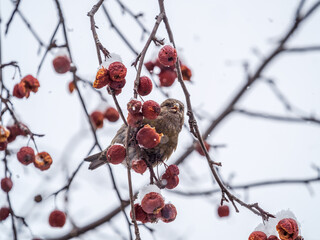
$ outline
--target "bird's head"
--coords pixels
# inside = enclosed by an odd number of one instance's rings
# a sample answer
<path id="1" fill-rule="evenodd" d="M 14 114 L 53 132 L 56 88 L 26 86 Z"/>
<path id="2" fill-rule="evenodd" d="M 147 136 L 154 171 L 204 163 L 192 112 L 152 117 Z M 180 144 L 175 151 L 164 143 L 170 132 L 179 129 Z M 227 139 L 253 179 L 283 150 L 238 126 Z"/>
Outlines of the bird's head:
<path id="1" fill-rule="evenodd" d="M 173 117 L 176 118 L 180 119 L 182 123 L 181 124 L 183 123 L 184 113 L 184 105 L 181 101 L 174 99 L 170 98 L 161 103 L 161 115 L 168 114 Z"/>

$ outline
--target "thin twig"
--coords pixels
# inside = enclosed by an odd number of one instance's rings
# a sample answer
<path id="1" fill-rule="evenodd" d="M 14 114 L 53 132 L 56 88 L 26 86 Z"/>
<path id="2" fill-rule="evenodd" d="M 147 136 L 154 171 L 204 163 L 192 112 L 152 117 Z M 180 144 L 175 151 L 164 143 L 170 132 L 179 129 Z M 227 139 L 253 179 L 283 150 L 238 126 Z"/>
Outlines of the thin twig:
<path id="1" fill-rule="evenodd" d="M 252 117 L 264 118 L 270 120 L 282 121 L 289 122 L 305 123 L 306 122 L 310 123 L 310 122 L 318 124 L 320 124 L 320 120 L 313 117 L 293 117 L 281 116 L 267 113 L 255 112 L 250 111 L 243 109 L 233 109 L 233 111 L 239 113 Z"/>
<path id="2" fill-rule="evenodd" d="M 10 25 L 14 17 L 16 12 L 17 12 L 21 1 L 19 0 L 17 0 L 15 4 L 15 7 L 6 25 L 5 35 L 8 33 Z"/>

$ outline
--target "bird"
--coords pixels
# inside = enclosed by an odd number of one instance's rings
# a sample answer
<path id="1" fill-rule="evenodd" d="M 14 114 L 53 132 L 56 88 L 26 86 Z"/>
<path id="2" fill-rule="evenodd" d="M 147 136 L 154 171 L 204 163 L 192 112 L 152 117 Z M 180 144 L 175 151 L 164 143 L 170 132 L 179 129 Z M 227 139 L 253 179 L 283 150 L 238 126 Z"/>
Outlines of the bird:
<path id="1" fill-rule="evenodd" d="M 161 110 L 157 118 L 153 120 L 144 118 L 140 127 L 133 129 L 130 133 L 129 139 L 133 139 L 133 141 L 129 141 L 128 152 L 129 161 L 136 159 L 144 159 L 148 165 L 154 167 L 168 159 L 176 149 L 178 142 L 178 136 L 182 129 L 184 122 L 184 105 L 180 100 L 169 98 L 164 101 L 160 104 Z M 110 145 L 103 151 L 85 158 L 84 161 L 90 162 L 89 169 L 93 170 L 107 163 L 107 159 L 106 154 L 110 146 L 117 144 L 121 144 L 125 146 L 127 141 L 127 132 L 129 128 L 127 125 L 123 124 L 117 132 Z M 140 147 L 135 139 L 135 136 L 139 129 L 145 125 L 148 124 L 152 127 L 154 127 L 157 132 L 163 134 L 160 142 L 155 148 L 148 149 Z M 126 167 L 126 159 L 122 162 Z"/>

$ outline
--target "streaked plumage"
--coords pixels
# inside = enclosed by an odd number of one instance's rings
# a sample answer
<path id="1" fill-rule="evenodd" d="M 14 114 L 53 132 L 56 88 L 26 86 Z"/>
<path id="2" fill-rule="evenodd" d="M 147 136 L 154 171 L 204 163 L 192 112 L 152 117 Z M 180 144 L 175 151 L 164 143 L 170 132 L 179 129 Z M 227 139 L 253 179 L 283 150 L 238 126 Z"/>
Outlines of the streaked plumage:
<path id="1" fill-rule="evenodd" d="M 178 141 L 178 136 L 182 128 L 184 120 L 184 107 L 183 103 L 178 100 L 174 99 L 166 99 L 161 105 L 161 111 L 159 116 L 154 120 L 144 119 L 141 127 L 146 124 L 148 124 L 156 129 L 157 133 L 163 133 L 160 144 L 154 148 L 150 149 L 143 149 L 139 147 L 135 140 L 135 136 L 136 133 L 138 129 L 134 129 L 130 133 L 135 135 L 130 137 L 134 140 L 130 142 L 129 148 L 128 148 L 130 160 L 142 158 L 150 162 L 154 166 L 166 160 L 171 156 L 172 152 L 176 149 Z M 86 158 L 85 161 L 91 162 L 89 168 L 93 170 L 106 163 L 107 161 L 106 157 L 106 153 L 109 147 L 102 152 L 93 155 Z M 122 125 L 122 126 L 117 132 L 117 133 L 111 142 L 110 146 L 116 143 L 126 145 L 126 140 L 128 127 L 126 125 Z"/>

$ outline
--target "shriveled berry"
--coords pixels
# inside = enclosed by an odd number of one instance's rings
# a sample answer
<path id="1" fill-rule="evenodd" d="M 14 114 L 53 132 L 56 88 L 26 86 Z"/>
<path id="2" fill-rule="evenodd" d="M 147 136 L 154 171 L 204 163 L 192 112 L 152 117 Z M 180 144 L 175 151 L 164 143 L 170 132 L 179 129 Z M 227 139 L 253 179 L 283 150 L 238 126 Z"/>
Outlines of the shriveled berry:
<path id="1" fill-rule="evenodd" d="M 176 187 L 179 183 L 179 177 L 176 175 L 171 175 L 167 173 L 164 173 L 161 178 L 163 181 L 164 186 L 165 184 L 165 188 L 170 189 L 172 189 Z"/>
<path id="2" fill-rule="evenodd" d="M 157 146 L 160 142 L 161 138 L 163 134 L 158 134 L 155 129 L 148 124 L 147 123 L 144 127 L 139 130 L 136 136 L 136 140 L 137 140 L 139 145 L 145 148 L 153 148 Z"/>
<path id="3" fill-rule="evenodd" d="M 134 99 L 132 100 L 129 102 L 128 101 L 127 108 L 128 112 L 131 114 L 135 114 L 139 113 L 142 106 L 142 103 L 139 101 Z"/>
<path id="4" fill-rule="evenodd" d="M 26 90 L 23 83 L 19 83 L 15 85 L 13 90 L 13 94 L 12 94 L 13 96 L 18 98 L 20 99 L 26 96 Z"/>
<path id="5" fill-rule="evenodd" d="M 226 217 L 229 216 L 229 206 L 225 205 L 221 205 L 223 206 L 219 206 L 217 210 L 218 216 L 222 218 L 222 217 Z"/>
<path id="6" fill-rule="evenodd" d="M 174 165 L 169 165 L 167 169 L 166 168 L 166 173 L 173 176 L 175 175 L 179 175 L 179 170 L 178 166 L 173 164 Z"/>
<path id="7" fill-rule="evenodd" d="M 38 203 L 42 201 L 42 196 L 39 194 L 34 197 L 34 201 Z"/>
<path id="8" fill-rule="evenodd" d="M 95 111 L 90 114 L 90 119 L 93 125 L 96 129 L 102 128 L 103 127 L 104 115 L 101 111 Z"/>
<path id="9" fill-rule="evenodd" d="M 134 206 L 134 209 L 136 220 L 141 222 L 143 223 L 147 223 L 148 221 L 147 213 L 143 211 L 143 210 L 140 204 L 136 203 Z M 132 213 L 130 210 L 130 216 L 132 220 L 133 216 L 132 218 Z"/>
<path id="10" fill-rule="evenodd" d="M 5 127 L 1 125 L 0 126 L 0 143 L 2 142 L 6 142 L 10 134 L 10 131 Z"/>
<path id="11" fill-rule="evenodd" d="M 140 126 L 142 122 L 143 118 L 143 117 L 142 113 L 138 112 L 140 113 L 132 114 L 128 113 L 127 121 L 128 125 L 135 128 Z"/>
<path id="12" fill-rule="evenodd" d="M 248 239 L 249 240 L 267 240 L 267 237 L 265 233 L 260 231 L 255 231 L 251 233 Z"/>
<path id="13" fill-rule="evenodd" d="M 63 74 L 69 71 L 70 69 L 71 62 L 68 56 L 64 55 L 62 55 L 55 57 L 53 60 L 53 66 L 56 72 L 60 74 Z"/>
<path id="14" fill-rule="evenodd" d="M 0 208 L 0 222 L 4 220 L 8 217 L 10 213 L 10 209 L 7 207 L 4 207 Z"/>
<path id="15" fill-rule="evenodd" d="M 93 87 L 99 89 L 107 85 L 108 83 L 109 85 L 110 80 L 109 73 L 107 69 L 103 67 L 101 67 L 98 71 L 96 75 L 96 76 L 95 80 L 93 84 Z"/>
<path id="16" fill-rule="evenodd" d="M 34 78 L 32 75 L 28 75 L 21 79 L 20 85 L 21 83 L 24 87 L 26 92 L 25 95 L 27 99 L 30 95 L 30 92 L 34 92 L 35 93 L 37 92 L 39 87 L 40 87 L 40 83 L 39 83 L 38 79 Z"/>
<path id="17" fill-rule="evenodd" d="M 20 163 L 24 164 L 22 165 L 27 165 L 33 162 L 34 162 L 35 158 L 35 154 L 33 149 L 30 147 L 22 147 L 17 153 L 17 157 Z"/>
<path id="18" fill-rule="evenodd" d="M 13 183 L 11 179 L 7 177 L 6 177 L 2 179 L 1 180 L 1 188 L 4 192 L 8 192 L 12 189 Z"/>
<path id="19" fill-rule="evenodd" d="M 203 156 L 205 156 L 205 154 L 202 149 L 198 141 L 196 144 L 196 148 L 195 148 L 198 153 Z M 204 140 L 204 144 L 207 151 L 209 152 L 210 148 L 210 145 L 205 141 Z"/>
<path id="20" fill-rule="evenodd" d="M 144 64 L 147 70 L 151 73 L 152 73 L 155 66 L 153 62 L 151 61 L 149 61 L 145 63 Z"/>
<path id="21" fill-rule="evenodd" d="M 118 164 L 122 163 L 126 156 L 126 150 L 124 146 L 120 145 L 112 145 L 108 150 L 106 154 L 107 159 L 110 163 L 114 164 Z"/>
<path id="22" fill-rule="evenodd" d="M 147 100 L 149 101 L 144 102 L 142 106 L 142 113 L 145 118 L 150 119 L 152 120 L 157 118 L 161 111 L 161 109 L 160 105 L 156 102 L 152 100 Z"/>
<path id="23" fill-rule="evenodd" d="M 7 149 L 8 141 L 3 141 L 5 142 L 0 142 L 0 151 L 3 151 Z"/>
<path id="24" fill-rule="evenodd" d="M 150 91 L 151 93 L 153 87 L 152 82 L 147 76 L 144 76 L 140 77 L 138 89 L 137 88 L 138 93 L 142 96 L 146 96 L 146 95 L 150 94 Z"/>
<path id="25" fill-rule="evenodd" d="M 108 69 L 111 80 L 116 81 L 121 81 L 126 77 L 127 69 L 121 62 L 114 62 L 110 64 Z"/>
<path id="26" fill-rule="evenodd" d="M 192 73 L 190 69 L 185 65 L 181 65 L 181 69 L 182 75 L 183 80 L 190 81 L 192 76 Z"/>
<path id="27" fill-rule="evenodd" d="M 177 215 L 177 211 L 174 205 L 172 204 L 167 204 L 162 208 L 161 213 L 161 220 L 166 223 L 168 223 L 174 221 Z"/>
<path id="28" fill-rule="evenodd" d="M 279 236 L 281 240 L 294 240 L 298 237 L 299 231 L 298 225 L 296 221 L 294 219 L 290 218 L 287 218 L 280 220 L 277 225 L 276 228 L 278 232 Z"/>
<path id="29" fill-rule="evenodd" d="M 167 46 L 162 47 L 159 52 L 158 54 L 158 58 L 161 64 L 165 66 L 172 66 L 176 63 L 177 59 L 177 54 L 176 49 L 169 45 L 165 45 Z"/>
<path id="30" fill-rule="evenodd" d="M 41 171 L 49 169 L 53 161 L 52 160 L 51 156 L 46 152 L 41 152 L 36 155 L 34 162 L 35 167 L 40 169 Z"/>
<path id="31" fill-rule="evenodd" d="M 144 196 L 141 202 L 141 206 L 143 210 L 147 213 L 152 214 L 156 214 L 165 206 L 163 196 L 162 198 L 161 194 L 154 192 L 150 192 Z"/>
<path id="32" fill-rule="evenodd" d="M 104 113 L 103 116 L 104 114 L 104 119 L 105 117 L 108 121 L 112 122 L 116 122 L 119 118 L 120 117 L 118 112 L 115 108 L 111 107 L 108 107 Z"/>
<path id="33" fill-rule="evenodd" d="M 49 216 L 49 223 L 51 227 L 58 227 L 60 228 L 64 226 L 66 221 L 66 217 L 65 213 L 59 210 L 55 210 L 51 212 Z"/>
<path id="34" fill-rule="evenodd" d="M 274 235 L 270 235 L 267 239 L 268 240 L 279 240 L 279 238 L 278 237 Z M 296 238 L 296 240 L 297 240 L 297 239 Z"/>
<path id="35" fill-rule="evenodd" d="M 70 81 L 68 85 L 68 89 L 71 94 L 74 90 L 75 88 L 75 85 L 73 81 Z"/>
<path id="36" fill-rule="evenodd" d="M 159 76 L 160 84 L 160 86 L 165 87 L 167 87 L 172 86 L 172 85 L 174 82 L 177 76 L 176 72 L 172 70 L 161 70 L 161 71 L 158 76 Z"/>
<path id="37" fill-rule="evenodd" d="M 132 163 L 132 169 L 137 173 L 143 174 L 146 170 L 147 169 L 147 165 L 145 161 L 143 159 L 139 159 L 137 160 L 133 160 Z"/>

